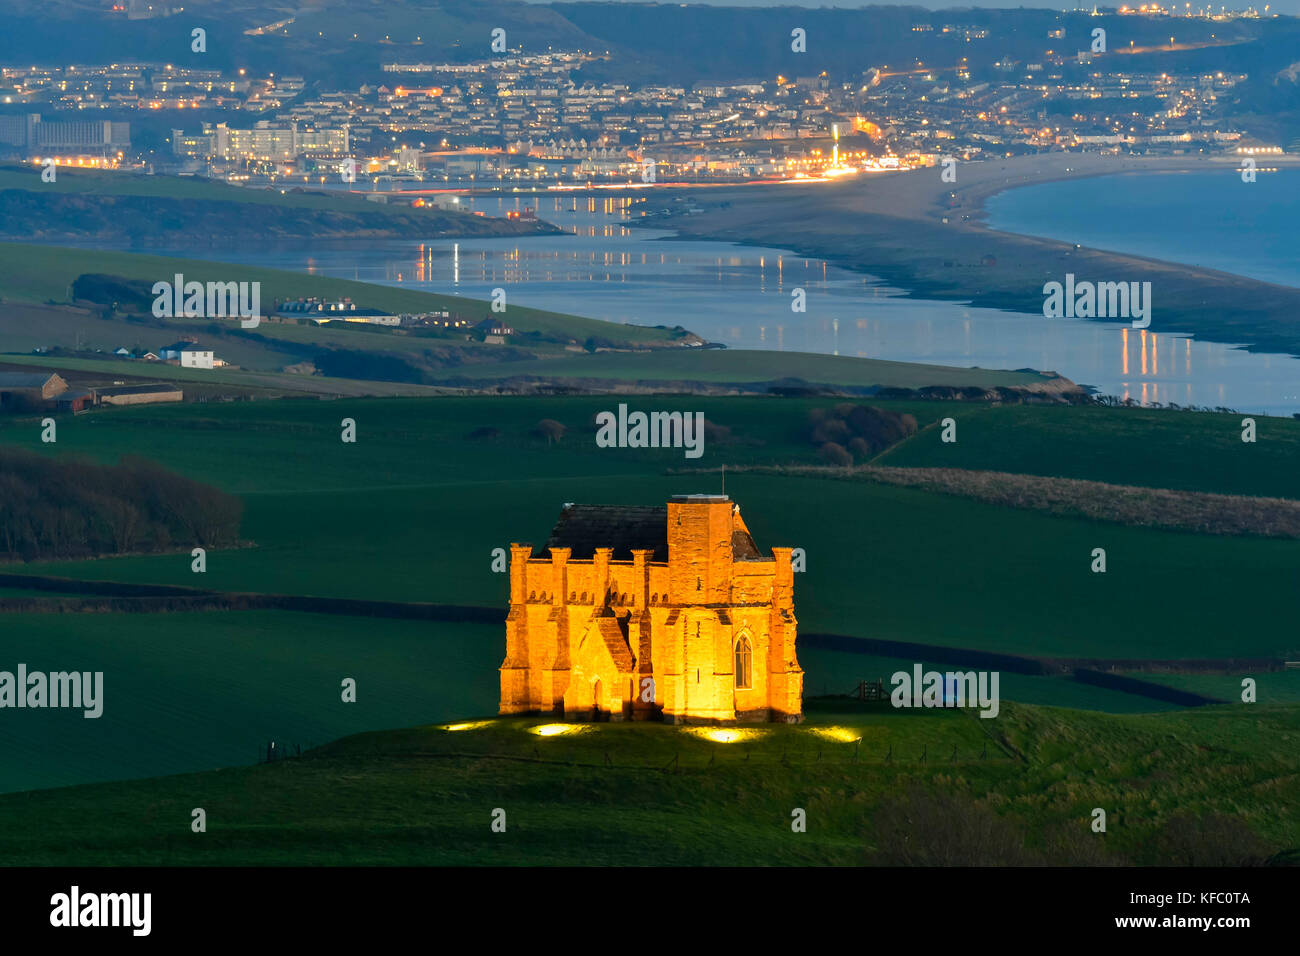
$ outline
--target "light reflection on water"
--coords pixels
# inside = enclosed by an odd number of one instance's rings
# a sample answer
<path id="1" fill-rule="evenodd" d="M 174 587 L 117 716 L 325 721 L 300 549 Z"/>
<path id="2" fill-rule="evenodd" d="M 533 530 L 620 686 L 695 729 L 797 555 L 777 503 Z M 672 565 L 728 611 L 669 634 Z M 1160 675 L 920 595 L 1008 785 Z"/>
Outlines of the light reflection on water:
<path id="1" fill-rule="evenodd" d="M 670 233 L 626 225 L 636 213 L 624 197 L 566 197 L 471 200 L 470 207 L 494 216 L 535 204 L 539 217 L 566 229 L 569 235 L 503 239 L 322 241 L 157 250 L 166 254 L 240 262 L 485 299 L 498 287 L 507 289 L 508 303 L 643 325 L 679 325 L 731 347 L 803 351 L 981 368 L 1034 368 L 1054 371 L 1106 393 L 1145 402 L 1226 406 L 1255 413 L 1287 414 L 1300 410 L 1300 361 L 1284 356 L 1251 354 L 1232 347 L 1108 322 L 1049 318 L 904 297 L 867 276 L 778 249 L 669 238 Z M 791 294 L 796 287 L 806 290 L 806 313 L 791 312 Z"/>

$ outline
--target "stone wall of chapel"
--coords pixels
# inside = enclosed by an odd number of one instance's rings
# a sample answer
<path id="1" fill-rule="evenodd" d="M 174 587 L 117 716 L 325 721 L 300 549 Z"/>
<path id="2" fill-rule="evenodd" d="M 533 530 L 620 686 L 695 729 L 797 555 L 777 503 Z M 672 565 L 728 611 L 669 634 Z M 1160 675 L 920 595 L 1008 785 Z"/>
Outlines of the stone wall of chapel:
<path id="1" fill-rule="evenodd" d="M 609 607 L 624 623 L 635 663 L 630 687 L 602 688 L 602 696 L 615 699 L 621 694 L 638 695 L 640 677 L 654 677 L 656 705 L 668 719 L 708 721 L 747 719 L 800 719 L 803 676 L 794 654 L 795 633 L 789 548 L 773 548 L 774 558 L 736 562 L 732 553 L 731 532 L 744 526 L 730 502 L 669 503 L 669 563 L 652 563 L 650 551 L 634 551 L 634 559 L 613 561 L 611 548 L 598 548 L 592 558 L 573 561 L 568 548 L 557 548 L 547 557 L 532 558 L 528 545 L 511 545 L 511 608 L 507 618 L 507 653 L 501 669 L 501 713 L 562 710 L 571 677 L 572 658 L 594 615 Z M 736 642 L 743 633 L 749 639 L 751 687 L 735 687 Z M 653 715 L 649 705 L 637 704 L 638 719 Z"/>

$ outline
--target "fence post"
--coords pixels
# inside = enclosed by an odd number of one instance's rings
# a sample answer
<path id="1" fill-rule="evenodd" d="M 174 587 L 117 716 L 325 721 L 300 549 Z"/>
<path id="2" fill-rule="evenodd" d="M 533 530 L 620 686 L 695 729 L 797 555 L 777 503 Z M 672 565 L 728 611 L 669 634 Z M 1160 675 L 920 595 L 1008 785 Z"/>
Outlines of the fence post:
<path id="1" fill-rule="evenodd" d="M 923 746 L 923 753 L 920 759 L 920 762 L 924 763 L 928 761 L 928 744 Z"/>

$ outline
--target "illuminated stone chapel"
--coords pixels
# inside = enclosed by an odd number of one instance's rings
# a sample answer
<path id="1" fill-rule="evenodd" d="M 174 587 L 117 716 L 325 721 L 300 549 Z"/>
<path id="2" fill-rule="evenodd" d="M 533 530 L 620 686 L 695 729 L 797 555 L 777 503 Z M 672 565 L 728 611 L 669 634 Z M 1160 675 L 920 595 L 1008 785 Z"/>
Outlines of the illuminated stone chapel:
<path id="1" fill-rule="evenodd" d="M 665 506 L 635 507 L 565 504 L 543 550 L 528 544 L 511 544 L 510 607 L 506 622 L 506 656 L 500 668 L 501 713 L 563 713 L 568 720 L 662 719 L 673 722 L 801 721 L 802 671 L 797 661 L 791 548 L 772 548 L 771 558 L 760 554 L 734 502 L 723 495 L 675 495 Z"/>

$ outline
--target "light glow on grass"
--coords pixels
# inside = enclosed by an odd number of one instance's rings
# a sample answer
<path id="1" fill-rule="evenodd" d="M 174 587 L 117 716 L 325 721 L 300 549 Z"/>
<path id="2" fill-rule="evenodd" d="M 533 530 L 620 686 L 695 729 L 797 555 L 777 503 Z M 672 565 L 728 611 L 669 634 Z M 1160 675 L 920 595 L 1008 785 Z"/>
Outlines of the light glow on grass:
<path id="1" fill-rule="evenodd" d="M 491 725 L 491 720 L 474 721 L 462 722 L 446 725 L 442 729 L 453 732 L 466 730 L 477 729 Z"/>
<path id="2" fill-rule="evenodd" d="M 757 729 L 745 728 L 728 728 L 702 727 L 700 728 L 688 728 L 687 732 L 713 742 L 722 743 L 730 743 L 745 740 L 753 740 L 762 736 L 763 732 Z"/>
<path id="3" fill-rule="evenodd" d="M 826 727 L 809 727 L 808 729 L 814 733 L 827 739 L 839 742 L 850 743 L 855 742 L 861 739 L 860 731 L 838 726 L 828 726 Z"/>
<path id="4" fill-rule="evenodd" d="M 588 729 L 586 726 L 578 724 L 550 723 L 536 726 L 529 729 L 529 732 L 546 737 L 556 736 L 582 732 Z"/>

